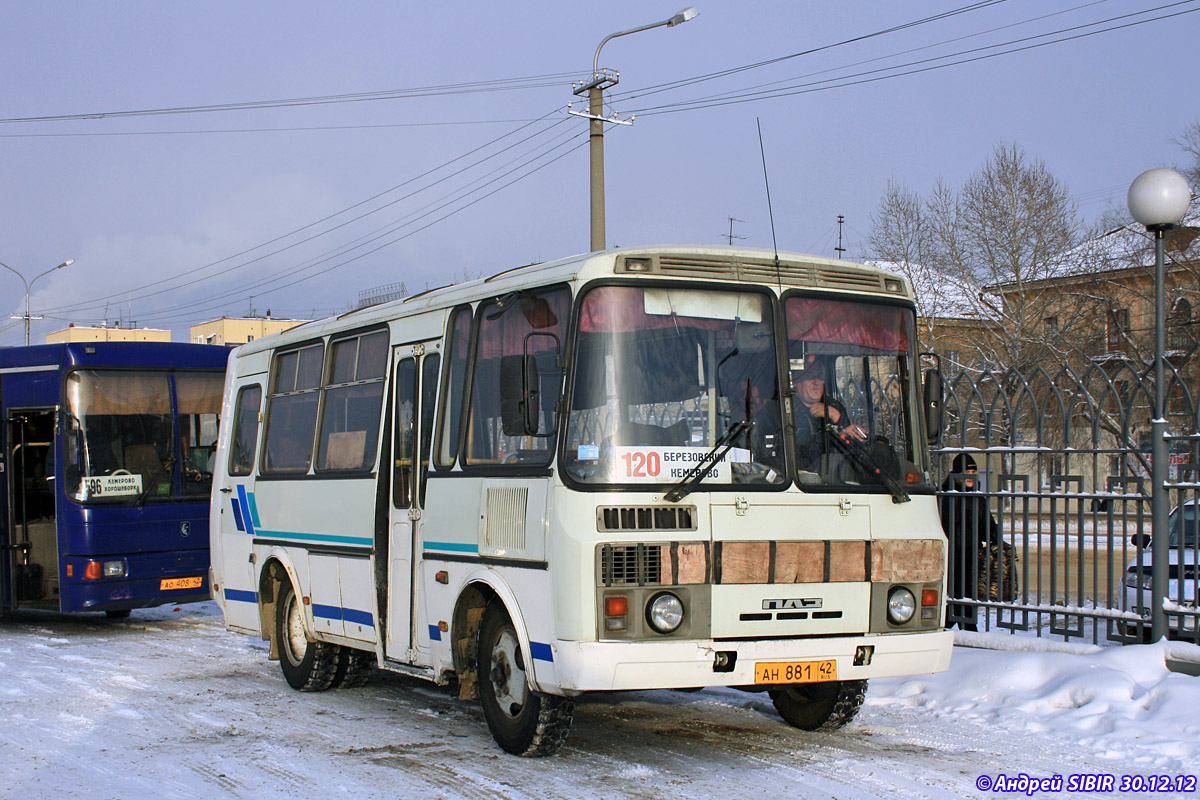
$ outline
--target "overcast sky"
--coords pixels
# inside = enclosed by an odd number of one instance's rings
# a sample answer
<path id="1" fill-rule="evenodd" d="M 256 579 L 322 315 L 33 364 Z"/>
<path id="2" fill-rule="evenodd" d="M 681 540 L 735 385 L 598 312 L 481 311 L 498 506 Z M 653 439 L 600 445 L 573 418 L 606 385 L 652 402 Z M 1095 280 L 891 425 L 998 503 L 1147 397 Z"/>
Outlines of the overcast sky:
<path id="1" fill-rule="evenodd" d="M 596 46 L 605 35 L 672 16 L 686 0 L 491 3 L 305 2 L 17 2 L 0 5 L 0 66 L 5 77 L 0 114 L 0 261 L 30 278 L 71 257 L 76 263 L 34 282 L 34 343 L 57 328 L 109 319 L 171 329 L 182 342 L 190 324 L 251 311 L 306 318 L 344 311 L 365 291 L 402 281 L 410 292 L 589 249 L 586 121 L 566 114 L 572 82 L 588 75 Z M 732 216 L 735 244 L 772 247 L 756 121 L 761 122 L 779 248 L 836 257 L 838 215 L 844 215 L 846 258 L 863 258 L 872 215 L 890 178 L 924 194 L 940 177 L 958 187 L 1001 141 L 1016 143 L 1070 187 L 1085 220 L 1124 203 L 1125 189 L 1142 170 L 1185 160 L 1173 139 L 1200 117 L 1195 66 L 1200 0 L 1025 0 L 894 2 L 697 0 L 700 16 L 686 24 L 613 39 L 603 48 L 600 65 L 621 71 L 610 111 L 636 122 L 607 129 L 608 245 L 726 242 Z M 25 289 L 17 276 L 0 268 L 2 311 L 21 313 Z M 22 343 L 22 321 L 0 318 L 0 345 Z M 129 115 L 120 112 L 190 109 L 248 103 L 252 108 Z M 338 99 L 264 108 L 265 100 Z"/>

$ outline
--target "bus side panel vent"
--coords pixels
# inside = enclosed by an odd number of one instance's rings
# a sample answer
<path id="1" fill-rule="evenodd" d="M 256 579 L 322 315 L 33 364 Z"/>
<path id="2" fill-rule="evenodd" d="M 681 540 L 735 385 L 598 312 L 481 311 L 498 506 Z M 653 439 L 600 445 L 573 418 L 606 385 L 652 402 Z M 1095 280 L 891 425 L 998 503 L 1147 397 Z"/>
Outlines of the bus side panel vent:
<path id="1" fill-rule="evenodd" d="M 601 548 L 601 572 L 603 584 L 607 586 L 619 585 L 653 585 L 662 583 L 662 554 L 664 546 L 656 544 L 640 544 L 606 545 Z"/>
<path id="2" fill-rule="evenodd" d="M 524 487 L 489 487 L 487 491 L 484 534 L 484 546 L 491 551 L 520 551 L 526 548 L 526 513 L 528 489 Z"/>
<path id="3" fill-rule="evenodd" d="M 602 532 L 625 531 L 696 531 L 696 506 L 602 506 L 597 508 L 597 530 Z"/>

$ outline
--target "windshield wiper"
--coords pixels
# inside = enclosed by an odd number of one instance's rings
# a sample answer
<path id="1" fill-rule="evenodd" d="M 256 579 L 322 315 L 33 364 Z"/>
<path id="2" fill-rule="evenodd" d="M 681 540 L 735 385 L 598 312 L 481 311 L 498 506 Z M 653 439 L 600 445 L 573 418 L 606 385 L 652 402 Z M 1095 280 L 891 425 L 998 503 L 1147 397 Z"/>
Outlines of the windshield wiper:
<path id="1" fill-rule="evenodd" d="M 892 496 L 894 503 L 908 502 L 912 499 L 901 484 L 887 472 L 862 444 L 852 440 L 844 431 L 833 431 L 830 436 L 836 447 L 861 469 L 865 471 L 868 475 L 877 479 L 888 489 Z"/>
<path id="2" fill-rule="evenodd" d="M 664 499 L 670 502 L 677 502 L 695 490 L 696 486 L 707 476 L 724 457 L 733 444 L 734 440 L 741 434 L 750 430 L 754 424 L 752 420 L 747 419 L 735 423 L 729 427 L 702 459 L 703 467 L 685 477 L 664 495 Z"/>
<path id="3" fill-rule="evenodd" d="M 146 483 L 134 506 L 138 508 L 142 507 L 147 500 L 152 487 L 155 486 L 158 478 L 164 471 L 173 465 L 176 457 L 172 456 L 165 461 L 161 462 L 159 466 Z"/>

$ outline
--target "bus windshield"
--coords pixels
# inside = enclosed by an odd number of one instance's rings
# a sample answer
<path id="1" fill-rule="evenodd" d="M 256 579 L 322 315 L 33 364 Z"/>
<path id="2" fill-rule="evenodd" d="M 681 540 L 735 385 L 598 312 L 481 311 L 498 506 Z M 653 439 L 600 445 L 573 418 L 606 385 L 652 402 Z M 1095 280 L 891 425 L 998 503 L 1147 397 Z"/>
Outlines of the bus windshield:
<path id="1" fill-rule="evenodd" d="M 778 485 L 787 481 L 782 431 L 775 329 L 769 295 L 760 292 L 648 286 L 602 286 L 588 291 L 581 302 L 572 394 L 564 458 L 565 470 L 576 481 L 593 484 L 675 484 L 703 473 L 703 485 Z"/>
<path id="2" fill-rule="evenodd" d="M 795 295 L 786 297 L 783 304 L 788 345 L 788 371 L 794 394 L 792 407 L 798 482 L 803 488 L 884 485 L 896 493 L 901 486 L 925 482 L 927 471 L 926 456 L 913 411 L 915 320 L 912 311 L 898 306 Z"/>
<path id="3" fill-rule="evenodd" d="M 67 376 L 68 435 L 64 444 L 66 493 L 78 501 L 134 504 L 185 497 L 207 497 L 211 489 L 212 467 L 223 383 L 223 374 L 154 371 L 76 370 Z"/>

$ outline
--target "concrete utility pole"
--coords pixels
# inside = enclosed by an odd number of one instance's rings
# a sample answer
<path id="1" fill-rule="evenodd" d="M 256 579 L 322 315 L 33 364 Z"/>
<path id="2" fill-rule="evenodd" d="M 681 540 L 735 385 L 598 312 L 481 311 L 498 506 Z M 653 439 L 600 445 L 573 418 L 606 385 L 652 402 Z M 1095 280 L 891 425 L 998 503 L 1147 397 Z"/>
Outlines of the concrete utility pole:
<path id="1" fill-rule="evenodd" d="M 605 249 L 605 200 L 603 143 L 603 122 L 630 123 L 615 118 L 606 120 L 603 115 L 603 90 L 619 83 L 619 73 L 608 69 L 602 70 L 598 67 L 600 51 L 607 42 L 615 38 L 659 27 L 673 27 L 696 17 L 700 13 L 693 7 L 689 7 L 668 19 L 611 34 L 602 39 L 595 52 L 591 78 L 572 87 L 575 95 L 580 96 L 586 93 L 588 98 L 588 110 L 586 114 L 575 114 L 590 119 L 590 249 L 594 252 Z"/>
<path id="2" fill-rule="evenodd" d="M 32 318 L 30 307 L 31 286 L 39 279 L 59 269 L 69 266 L 74 263 L 74 259 L 69 259 L 27 281 L 21 273 L 0 261 L 1 266 L 17 275 L 23 281 L 25 289 L 25 312 L 23 316 L 24 322 L 24 342 L 27 347 L 30 343 L 30 322 Z M 21 318 L 12 314 L 10 318 Z"/>

